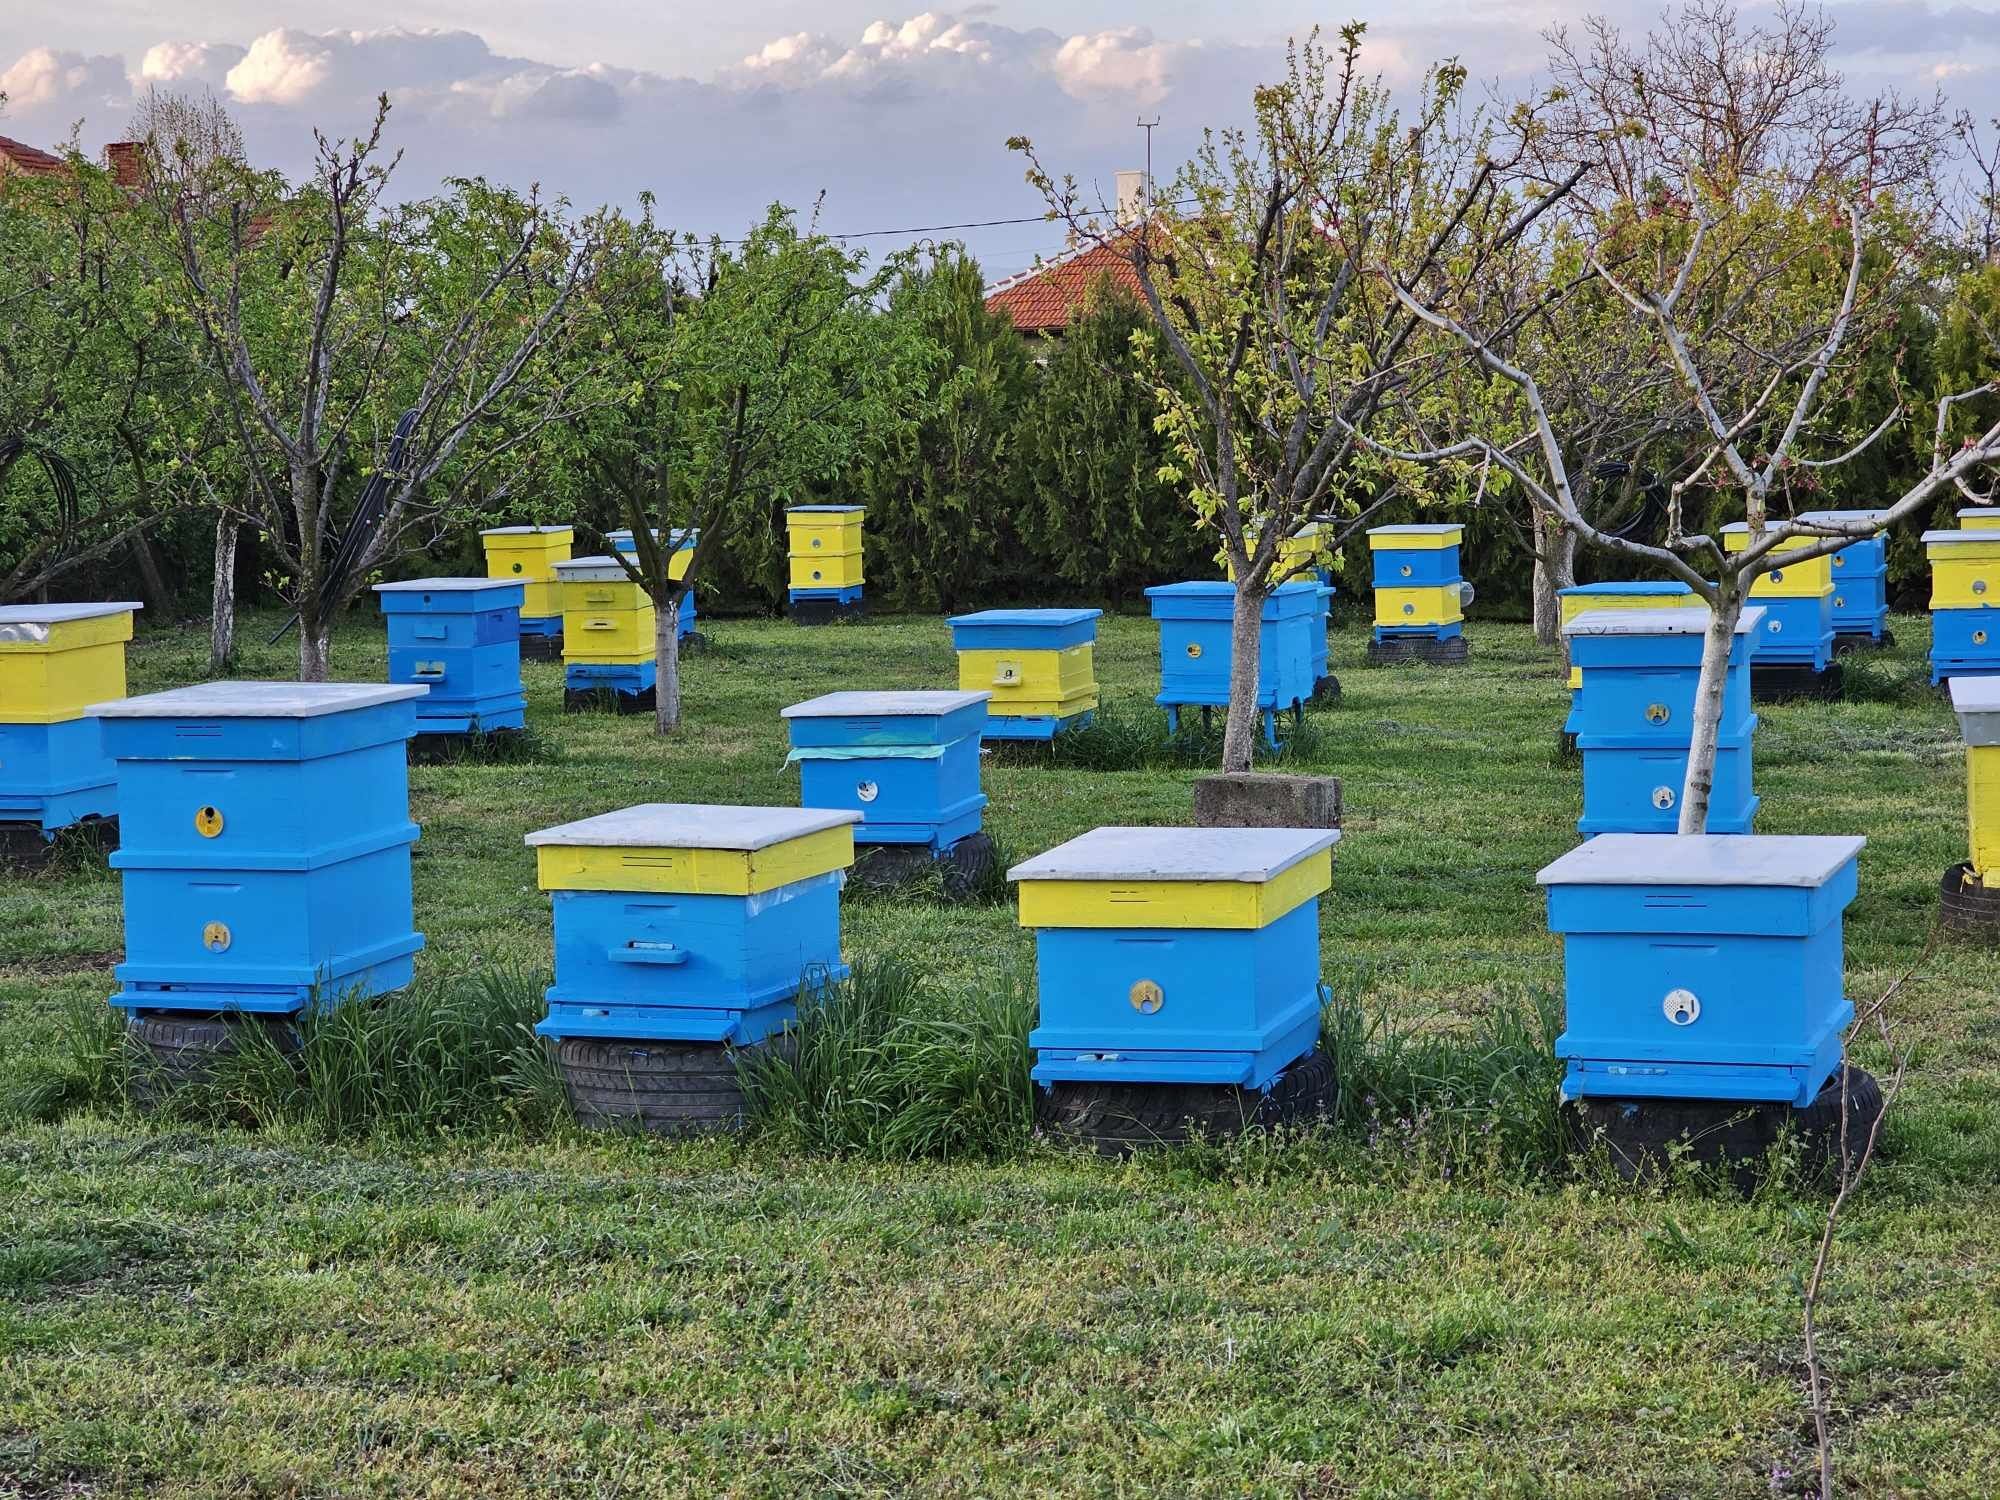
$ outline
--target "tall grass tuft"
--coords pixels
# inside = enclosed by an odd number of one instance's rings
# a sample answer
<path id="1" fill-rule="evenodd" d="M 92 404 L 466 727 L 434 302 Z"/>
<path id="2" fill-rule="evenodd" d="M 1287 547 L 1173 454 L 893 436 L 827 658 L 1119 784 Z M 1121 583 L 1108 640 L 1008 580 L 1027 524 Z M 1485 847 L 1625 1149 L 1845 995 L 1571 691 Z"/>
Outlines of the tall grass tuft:
<path id="1" fill-rule="evenodd" d="M 107 1003 L 100 993 L 67 993 L 59 1000 L 56 1016 L 56 1044 L 51 1054 L 25 1057 L 0 1093 L 0 1117 L 49 1121 L 70 1113 L 117 1108 L 122 1104 L 126 1081 L 126 1057 L 123 1045 L 125 1014 Z"/>
<path id="2" fill-rule="evenodd" d="M 1099 707 L 1090 724 L 1062 733 L 1046 745 L 1032 742 L 1004 742 L 992 747 L 1002 761 L 1051 765 L 1060 768 L 1098 772 L 1203 769 L 1221 764 L 1225 711 L 1217 708 L 1206 726 L 1198 709 L 1183 711 L 1179 733 L 1170 733 L 1165 710 L 1151 706 L 1132 708 L 1113 703 Z M 1283 763 L 1314 756 L 1327 745 L 1326 732 L 1310 708 L 1301 722 L 1286 713 L 1278 716 L 1279 749 L 1272 751 L 1259 732 L 1254 753 L 1259 762 Z"/>
<path id="3" fill-rule="evenodd" d="M 985 988 L 957 991 L 940 989 L 897 960 L 858 963 L 850 979 L 805 996 L 785 1044 L 742 1066 L 743 1085 L 756 1123 L 781 1142 L 808 1151 L 892 1160 L 1002 1156 L 1017 1150 L 1030 1138 L 1034 1121 L 1027 1036 L 1035 1012 L 1031 987 L 1020 974 L 1005 973 Z"/>

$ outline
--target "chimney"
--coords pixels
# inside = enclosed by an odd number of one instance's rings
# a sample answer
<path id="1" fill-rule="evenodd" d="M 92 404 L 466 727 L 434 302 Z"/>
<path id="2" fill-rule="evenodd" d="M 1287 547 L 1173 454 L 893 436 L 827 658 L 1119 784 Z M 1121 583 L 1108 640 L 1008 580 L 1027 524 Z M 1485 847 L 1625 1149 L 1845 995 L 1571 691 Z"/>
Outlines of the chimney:
<path id="1" fill-rule="evenodd" d="M 109 143 L 104 149 L 104 161 L 118 186 L 136 192 L 143 186 L 144 168 L 144 149 L 141 143 L 132 141 Z"/>
<path id="2" fill-rule="evenodd" d="M 1142 170 L 1133 169 L 1116 172 L 1117 204 L 1117 220 L 1121 225 L 1139 222 L 1150 214 L 1153 195 L 1153 185 L 1149 174 Z"/>

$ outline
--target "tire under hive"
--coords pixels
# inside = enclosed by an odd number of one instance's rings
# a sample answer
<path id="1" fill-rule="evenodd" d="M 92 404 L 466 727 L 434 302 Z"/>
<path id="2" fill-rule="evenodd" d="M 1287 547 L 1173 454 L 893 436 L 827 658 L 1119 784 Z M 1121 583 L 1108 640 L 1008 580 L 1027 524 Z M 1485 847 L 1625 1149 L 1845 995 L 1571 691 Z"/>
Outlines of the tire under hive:
<path id="1" fill-rule="evenodd" d="M 625 693 L 609 687 L 594 687 L 586 689 L 565 689 L 563 704 L 565 713 L 602 712 L 629 715 L 655 712 L 657 705 L 656 687 L 650 687 L 639 693 Z"/>
<path id="2" fill-rule="evenodd" d="M 586 1128 L 642 1133 L 675 1138 L 741 1133 L 749 1118 L 739 1072 L 740 1064 L 777 1054 L 787 1041 L 777 1036 L 747 1047 L 710 1043 L 565 1037 L 556 1044 L 555 1054 L 566 1095 L 577 1121 Z"/>
<path id="3" fill-rule="evenodd" d="M 857 845 L 855 863 L 848 874 L 851 883 L 871 891 L 884 891 L 935 878 L 946 901 L 966 902 L 983 886 L 995 864 L 996 853 L 990 837 L 982 831 L 965 837 L 939 852 L 922 845 Z"/>
<path id="4" fill-rule="evenodd" d="M 1469 658 L 1469 645 L 1463 634 L 1440 640 L 1426 636 L 1391 637 L 1369 640 L 1366 649 L 1368 662 L 1372 665 L 1386 665 L 1407 662 L 1422 662 L 1440 665 L 1462 664 Z"/>
<path id="5" fill-rule="evenodd" d="M 1786 664 L 1765 666 L 1753 664 L 1751 678 L 1752 700 L 1759 703 L 1777 703 L 1801 701 L 1832 701 L 1841 697 L 1844 684 L 1844 671 L 1841 663 L 1834 661 L 1821 671 L 1807 666 Z"/>
<path id="6" fill-rule="evenodd" d="M 1941 881 L 1940 904 L 1940 921 L 1945 928 L 1957 932 L 2000 938 L 2000 888 L 1986 886 L 1976 878 L 1969 862 L 1962 862 L 1947 871 Z"/>
<path id="7" fill-rule="evenodd" d="M 22 871 L 43 869 L 55 862 L 66 848 L 79 848 L 94 857 L 116 850 L 119 844 L 119 823 L 116 816 L 87 818 L 60 830 L 51 838 L 38 824 L 0 823 L 0 868 Z"/>
<path id="8" fill-rule="evenodd" d="M 866 614 L 865 600 L 843 601 L 831 598 L 809 598 L 791 600 L 788 607 L 789 616 L 794 623 L 803 626 L 816 626 L 863 619 Z"/>
<path id="9" fill-rule="evenodd" d="M 200 1016 L 177 1013 L 138 1012 L 127 1022 L 128 1096 L 140 1111 L 156 1110 L 178 1091 L 208 1082 L 219 1060 L 241 1054 L 247 1046 L 269 1045 L 284 1057 L 297 1053 L 301 1044 L 294 1017 L 275 1015 Z"/>
<path id="10" fill-rule="evenodd" d="M 1194 1140 L 1229 1140 L 1249 1129 L 1308 1125 L 1330 1113 L 1334 1080 L 1331 1058 L 1318 1049 L 1286 1070 L 1266 1093 L 1234 1085 L 1059 1082 L 1042 1091 L 1038 1100 L 1037 1121 L 1043 1132 L 1062 1141 L 1087 1146 L 1103 1156 L 1122 1156 L 1144 1149 L 1180 1146 Z"/>

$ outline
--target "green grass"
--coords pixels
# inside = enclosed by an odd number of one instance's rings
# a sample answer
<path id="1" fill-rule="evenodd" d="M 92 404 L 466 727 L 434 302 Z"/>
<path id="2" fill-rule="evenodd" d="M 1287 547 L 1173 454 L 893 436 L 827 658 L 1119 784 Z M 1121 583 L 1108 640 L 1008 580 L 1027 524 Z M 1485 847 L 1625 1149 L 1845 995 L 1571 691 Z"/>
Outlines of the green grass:
<path id="1" fill-rule="evenodd" d="M 1521 627 L 1475 622 L 1466 669 L 1365 669 L 1353 625 L 1334 640 L 1345 701 L 1317 710 L 1279 764 L 1342 775 L 1349 821 L 1321 921 L 1332 1033 L 1346 1042 L 1337 1129 L 1114 1165 L 1056 1152 L 1027 1136 L 1012 1068 L 1033 948 L 1006 904 L 851 901 L 846 947 L 875 983 L 872 1013 L 823 1016 L 818 1046 L 767 1091 L 766 1129 L 746 1143 L 590 1139 L 548 1118 L 546 1084 L 510 1068 L 524 976 L 550 964 L 548 913 L 522 833 L 640 799 L 792 802 L 778 708 L 832 685 L 941 686 L 954 671 L 942 621 L 902 618 L 820 630 L 704 618 L 716 648 L 689 660 L 688 732 L 663 744 L 637 719 L 561 715 L 559 667 L 527 667 L 534 741 L 523 758 L 413 767 L 423 1018 L 342 1034 L 312 1088 L 240 1081 L 234 1110 L 146 1122 L 121 1110 L 90 1038 L 121 945 L 117 878 L 86 857 L 0 888 L 0 1161 L 0 1495 L 1760 1495 L 1803 1493 L 1810 1438 L 1800 1392 L 1796 1291 L 1819 1226 L 1819 1200 L 1782 1183 L 1745 1201 L 1697 1180 L 1629 1191 L 1555 1153 L 1542 1046 L 1562 971 L 1532 872 L 1573 843 L 1578 775 L 1555 759 L 1560 675 Z M 1991 1496 L 2000 1484 L 2000 959 L 1958 941 L 1934 949 L 1897 1003 L 1918 1060 L 1879 1169 L 1852 1207 L 1823 1316 L 1845 1493 Z M 1857 665 L 1850 702 L 1764 708 L 1757 748 L 1762 831 L 1868 834 L 1847 945 L 1850 994 L 1878 994 L 1923 954 L 1942 870 L 1963 856 L 1963 757 L 1950 715 L 1922 682 L 1923 621 L 1897 620 L 1898 651 Z M 1105 822 L 1184 822 L 1194 774 L 1152 725 L 1154 631 L 1147 620 L 1108 619 L 1098 653 L 1111 727 L 1071 763 L 1013 752 L 988 765 L 989 827 L 1016 858 Z M 131 652 L 135 689 L 199 677 L 201 631 L 146 633 Z M 344 676 L 380 676 L 381 633 L 359 620 L 335 645 Z M 285 674 L 262 620 L 245 628 L 245 675 Z M 826 1080 L 862 1080 L 858 1099 L 831 1099 Z"/>

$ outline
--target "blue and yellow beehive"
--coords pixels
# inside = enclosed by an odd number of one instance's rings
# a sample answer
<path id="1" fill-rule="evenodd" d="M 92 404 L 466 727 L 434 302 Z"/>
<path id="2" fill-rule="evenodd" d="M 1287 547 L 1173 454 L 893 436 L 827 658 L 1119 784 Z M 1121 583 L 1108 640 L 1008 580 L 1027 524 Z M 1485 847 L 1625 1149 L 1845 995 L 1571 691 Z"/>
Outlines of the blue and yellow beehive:
<path id="1" fill-rule="evenodd" d="M 2000 893 L 2000 676 L 1957 677 L 1950 682 L 1953 704 L 1967 749 L 1967 775 L 1969 847 L 1968 872 L 1985 890 Z"/>
<path id="2" fill-rule="evenodd" d="M 828 694 L 783 709 L 791 744 L 788 760 L 801 766 L 801 803 L 808 808 L 844 808 L 860 815 L 852 835 L 857 844 L 925 845 L 938 852 L 981 830 L 981 812 L 988 800 L 980 788 L 981 739 L 990 692 L 916 691 L 850 691 Z"/>
<path id="3" fill-rule="evenodd" d="M 429 690 L 416 706 L 418 734 L 483 734 L 525 727 L 525 699 L 520 672 L 519 612 L 526 585 L 480 578 L 430 578 L 375 585 L 387 626 L 389 681 L 426 686 Z"/>
<path id="4" fill-rule="evenodd" d="M 1007 872 L 1019 888 L 1019 922 L 1036 933 L 1040 1021 L 1028 1040 L 1038 1054 L 1032 1075 L 1038 1082 L 1197 1083 L 1268 1089 L 1282 1070 L 1311 1053 L 1318 1040 L 1321 1001 L 1318 897 L 1329 888 L 1336 831 L 1260 828 L 1105 828 L 1082 835 Z"/>
<path id="5" fill-rule="evenodd" d="M 1159 625 L 1161 688 L 1154 701 L 1168 710 L 1170 731 L 1178 731 L 1181 708 L 1228 706 L 1236 587 L 1226 582 L 1192 581 L 1146 589 L 1152 613 Z M 1300 709 L 1313 693 L 1318 681 L 1313 668 L 1314 635 L 1324 644 L 1321 586 L 1312 581 L 1278 585 L 1265 598 L 1260 622 L 1257 706 L 1263 718 L 1267 740 L 1276 747 L 1275 716 L 1279 710 Z"/>
<path id="6" fill-rule="evenodd" d="M 2000 506 L 1985 505 L 1961 508 L 1957 512 L 1956 518 L 1959 530 L 1972 531 L 2000 530 Z"/>
<path id="7" fill-rule="evenodd" d="M 1830 564 L 1834 587 L 1832 607 L 1836 641 L 1882 643 L 1889 613 L 1887 597 L 1887 537 L 1879 532 L 1873 536 L 1852 541 L 1831 556 Z M 1878 524 L 1888 512 L 1878 509 L 1807 511 L 1797 518 L 1806 523 L 1849 523 Z"/>
<path id="8" fill-rule="evenodd" d="M 1788 538 L 1777 546 L 1774 554 L 1779 564 L 1753 580 L 1748 597 L 1766 610 L 1752 669 L 1773 666 L 1822 673 L 1832 661 L 1834 641 L 1834 585 L 1831 559 L 1828 555 L 1786 564 L 1785 555 L 1817 546 L 1824 538 L 1803 535 Z M 1752 541 L 1748 524 L 1739 522 L 1722 527 L 1725 552 L 1733 554 L 1744 552 Z"/>
<path id="9" fill-rule="evenodd" d="M 536 1028 L 541 1036 L 754 1044 L 794 1021 L 800 990 L 846 977 L 840 954 L 840 891 L 854 854 L 851 811 L 655 803 L 639 805 L 529 834 L 525 842 L 536 851 L 539 886 L 552 894 L 556 982 L 546 993 L 549 1015 Z"/>
<path id="10" fill-rule="evenodd" d="M 122 696 L 126 690 L 125 644 L 131 639 L 136 602 L 0 605 L 0 824 L 32 826 L 46 836 L 87 819 L 115 817 L 118 811 L 116 767 L 103 750 L 98 723 L 85 713 L 91 702 Z"/>
<path id="11" fill-rule="evenodd" d="M 1610 581 L 1569 587 L 1558 591 L 1559 627 L 1566 627 L 1582 613 L 1612 610 L 1653 610 L 1671 608 L 1702 607 L 1703 602 L 1687 584 L 1675 582 Z M 1572 711 L 1565 726 L 1566 732 L 1577 733 L 1576 695 L 1583 685 L 1582 669 L 1572 659 L 1569 676 L 1569 686 L 1572 692 Z"/>
<path id="12" fill-rule="evenodd" d="M 1323 533 L 1318 523 L 1308 523 L 1282 542 L 1271 576 L 1273 583 L 1317 582 L 1320 586 L 1319 602 L 1320 626 L 1314 640 L 1312 667 L 1315 685 L 1330 678 L 1328 637 L 1332 601 L 1338 593 L 1331 581 L 1331 568 L 1320 554 Z M 1219 556 L 1226 580 L 1235 581 L 1234 570 L 1225 553 Z M 1256 544 L 1254 537 L 1249 540 L 1253 549 Z"/>
<path id="13" fill-rule="evenodd" d="M 996 609 L 949 617 L 961 690 L 989 693 L 984 740 L 1048 740 L 1064 730 L 1088 724 L 1098 705 L 1098 686 L 1094 673 L 1095 624 L 1103 611 L 1093 608 L 1053 608 L 1045 609 Z"/>
<path id="14" fill-rule="evenodd" d="M 1586 838 L 1615 833 L 1673 833 L 1677 830 L 1691 740 L 1694 706 L 1709 610 L 1670 609 L 1587 611 L 1563 627 L 1572 660 L 1583 670 L 1585 687 L 1578 695 L 1573 715 L 1583 756 L 1583 812 L 1577 827 Z M 1750 665 L 1763 610 L 1751 605 L 1739 617 L 1726 676 L 1707 831 L 1716 834 L 1751 834 L 1759 800 L 1753 789 L 1753 737 L 1758 720 L 1751 707 Z"/>
<path id="15" fill-rule="evenodd" d="M 107 752 L 117 763 L 121 797 L 121 848 L 109 858 L 123 878 L 125 959 L 114 971 L 122 987 L 112 1002 L 131 1011 L 288 1013 L 387 993 L 408 984 L 423 937 L 413 930 L 411 850 L 420 830 L 410 819 L 406 757 L 424 687 L 393 684 L 214 682 L 95 705 Z"/>
<path id="16" fill-rule="evenodd" d="M 573 544 L 572 526 L 509 526 L 481 531 L 488 578 L 522 584 L 523 596 L 520 613 L 520 636 L 560 639 L 563 628 L 562 587 L 554 572 L 555 564 L 571 559 Z"/>
<path id="17" fill-rule="evenodd" d="M 656 685 L 656 614 L 650 595 L 615 557 L 601 555 L 570 560 L 556 566 L 563 593 L 565 685 L 572 694 L 606 690 L 630 697 L 641 697 Z"/>
<path id="18" fill-rule="evenodd" d="M 672 532 L 674 546 L 668 557 L 668 574 L 670 581 L 678 582 L 686 577 L 699 536 L 698 530 L 690 528 L 677 528 Z M 693 634 L 698 615 L 694 590 L 690 588 L 682 595 L 677 620 L 677 633 L 683 641 Z M 618 553 L 637 556 L 637 548 L 632 531 L 628 528 L 610 532 L 605 535 Z M 655 529 L 653 533 L 657 541 L 660 532 Z"/>
<path id="19" fill-rule="evenodd" d="M 812 618 L 857 612 L 863 599 L 863 507 L 848 505 L 818 505 L 787 508 L 789 598 L 795 615 Z"/>
<path id="20" fill-rule="evenodd" d="M 1375 600 L 1375 638 L 1378 642 L 1396 638 L 1448 639 L 1462 635 L 1464 593 L 1460 559 L 1463 529 L 1458 523 L 1390 525 L 1369 530 Z"/>
<path id="21" fill-rule="evenodd" d="M 2000 675 L 2000 531 L 1988 530 L 1928 531 L 1922 537 L 1932 569 L 1932 614 L 1931 681 L 1935 684 L 1954 677 Z"/>
<path id="22" fill-rule="evenodd" d="M 1676 1099 L 1810 1104 L 1842 1059 L 1842 1033 L 1855 1014 L 1843 990 L 1842 913 L 1856 892 L 1860 838 L 1617 834 L 1590 840 L 1538 872 L 1548 890 L 1549 928 L 1564 937 L 1566 1027 L 1555 1048 L 1566 1063 L 1565 1098 Z"/>

